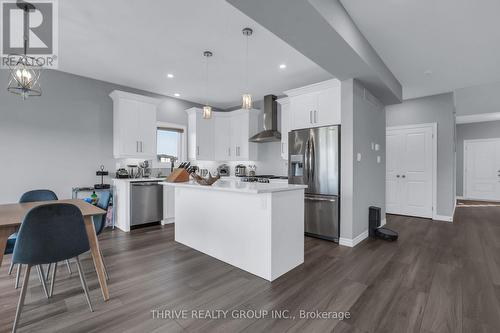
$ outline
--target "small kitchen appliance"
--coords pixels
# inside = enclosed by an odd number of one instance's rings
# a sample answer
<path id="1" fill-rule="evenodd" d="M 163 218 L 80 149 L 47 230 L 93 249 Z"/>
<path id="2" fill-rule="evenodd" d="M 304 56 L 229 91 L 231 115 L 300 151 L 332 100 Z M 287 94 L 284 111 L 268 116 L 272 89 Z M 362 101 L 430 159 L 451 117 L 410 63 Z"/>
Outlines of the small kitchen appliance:
<path id="1" fill-rule="evenodd" d="M 237 165 L 236 164 L 235 171 L 235 176 L 240 177 L 245 177 L 247 175 L 246 172 L 246 166 L 241 164 Z"/>
<path id="2" fill-rule="evenodd" d="M 219 166 L 218 166 L 217 170 L 218 174 L 222 177 L 225 177 L 230 176 L 230 169 L 228 165 L 227 164 L 223 164 Z"/>

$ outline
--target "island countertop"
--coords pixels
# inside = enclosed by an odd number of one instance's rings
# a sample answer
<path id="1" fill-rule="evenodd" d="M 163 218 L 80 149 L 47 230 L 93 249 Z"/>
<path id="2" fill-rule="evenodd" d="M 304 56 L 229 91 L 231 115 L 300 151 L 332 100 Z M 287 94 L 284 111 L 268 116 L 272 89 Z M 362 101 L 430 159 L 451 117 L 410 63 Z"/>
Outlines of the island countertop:
<path id="1" fill-rule="evenodd" d="M 222 180 L 222 179 L 210 186 L 206 186 L 200 185 L 193 181 L 180 183 L 160 182 L 160 184 L 167 186 L 189 188 L 193 188 L 210 191 L 220 191 L 244 193 L 253 194 L 268 193 L 288 191 L 301 190 L 306 189 L 308 185 L 299 185 L 283 183 L 255 183 L 242 182 L 231 180 Z"/>

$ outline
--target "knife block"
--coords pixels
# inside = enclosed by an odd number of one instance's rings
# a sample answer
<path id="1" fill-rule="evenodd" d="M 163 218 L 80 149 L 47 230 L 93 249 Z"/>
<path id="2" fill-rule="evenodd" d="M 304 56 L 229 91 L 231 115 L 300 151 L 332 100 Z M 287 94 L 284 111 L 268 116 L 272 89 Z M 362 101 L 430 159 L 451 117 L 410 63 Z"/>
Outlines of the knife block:
<path id="1" fill-rule="evenodd" d="M 185 169 L 181 168 L 176 168 L 178 169 L 174 169 L 171 174 L 167 177 L 166 181 L 169 182 L 175 183 L 178 182 L 188 182 L 190 178 L 189 174 Z"/>

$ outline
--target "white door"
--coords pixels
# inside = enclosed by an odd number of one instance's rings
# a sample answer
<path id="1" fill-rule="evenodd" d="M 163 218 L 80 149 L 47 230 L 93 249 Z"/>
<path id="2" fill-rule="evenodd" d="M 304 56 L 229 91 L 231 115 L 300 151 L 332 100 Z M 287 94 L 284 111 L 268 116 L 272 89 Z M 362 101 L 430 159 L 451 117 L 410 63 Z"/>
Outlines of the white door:
<path id="1" fill-rule="evenodd" d="M 139 141 L 139 155 L 145 157 L 152 157 L 156 155 L 156 106 L 152 104 L 144 103 L 139 103 L 138 125 Z"/>
<path id="2" fill-rule="evenodd" d="M 292 130 L 296 129 L 309 128 L 313 126 L 314 122 L 314 112 L 317 108 L 317 93 L 309 93 L 291 98 L 292 125 Z"/>
<path id="3" fill-rule="evenodd" d="M 214 159 L 214 122 L 213 118 L 209 119 L 203 119 L 201 111 L 196 114 L 196 156 L 198 160 L 204 160 L 209 161 Z"/>
<path id="4" fill-rule="evenodd" d="M 465 151 L 464 153 L 465 197 L 470 199 L 489 200 L 500 201 L 500 139 L 494 139 L 492 140 L 484 140 L 464 141 L 464 147 Z"/>
<path id="5" fill-rule="evenodd" d="M 119 104 L 120 120 L 119 124 L 120 138 L 120 155 L 125 156 L 135 156 L 139 155 L 140 142 L 138 133 L 139 111 L 139 102 L 134 100 L 124 99 L 120 99 Z"/>
<path id="6" fill-rule="evenodd" d="M 326 126 L 331 125 L 341 124 L 341 108 L 340 87 L 338 87 L 327 89 L 318 93 L 318 104 L 317 109 L 313 115 L 314 127 Z"/>
<path id="7" fill-rule="evenodd" d="M 214 137 L 215 142 L 214 146 L 215 152 L 215 160 L 220 161 L 227 161 L 231 160 L 231 135 L 230 130 L 231 122 L 231 118 L 227 116 L 215 116 L 214 119 Z"/>
<path id="8" fill-rule="evenodd" d="M 415 216 L 428 218 L 432 218 L 433 214 L 433 182 L 434 154 L 433 150 L 434 144 L 433 125 L 422 126 L 395 128 L 387 129 L 386 138 L 386 152 L 387 156 L 386 161 L 386 207 L 387 213 Z"/>

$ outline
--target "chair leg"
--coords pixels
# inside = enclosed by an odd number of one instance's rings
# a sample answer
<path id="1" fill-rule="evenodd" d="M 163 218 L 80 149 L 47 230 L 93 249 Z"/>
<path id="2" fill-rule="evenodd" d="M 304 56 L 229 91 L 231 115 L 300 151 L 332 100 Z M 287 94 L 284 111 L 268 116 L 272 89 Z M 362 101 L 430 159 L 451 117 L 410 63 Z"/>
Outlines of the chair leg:
<path id="1" fill-rule="evenodd" d="M 20 296 L 17 307 L 16 313 L 12 330 L 12 333 L 15 333 L 16 331 L 22 309 L 24 305 L 24 302 L 28 286 L 29 278 L 31 270 L 31 265 L 27 265 Z M 18 270 L 22 269 L 21 268 L 19 264 Z"/>
<path id="2" fill-rule="evenodd" d="M 22 265 L 21 264 L 17 264 L 16 280 L 15 283 L 15 289 L 18 289 L 19 287 L 19 283 L 22 267 Z"/>
<path id="3" fill-rule="evenodd" d="M 78 257 L 75 257 L 78 271 L 84 293 L 89 306 L 91 312 L 93 312 L 93 310 L 90 298 L 88 289 L 83 271 Z"/>
<path id="4" fill-rule="evenodd" d="M 37 270 L 40 282 L 41 282 L 43 289 L 47 298 L 49 298 L 49 294 L 47 288 L 45 277 L 45 275 L 43 271 L 42 265 L 37 265 Z"/>
<path id="5" fill-rule="evenodd" d="M 109 280 L 109 276 L 107 270 L 106 264 L 104 260 L 104 258 L 102 252 L 103 251 L 100 251 L 100 255 L 103 263 L 105 276 L 106 276 L 106 280 Z"/>
<path id="6" fill-rule="evenodd" d="M 68 270 L 70 276 L 72 273 L 72 271 L 69 259 L 67 261 L 66 259 L 66 263 Z"/>
<path id="7" fill-rule="evenodd" d="M 14 263 L 12 262 L 11 261 L 8 271 L 8 275 L 11 275 L 12 274 L 13 266 L 14 268 Z"/>
<path id="8" fill-rule="evenodd" d="M 54 265 L 51 278 L 51 282 L 50 286 L 49 297 L 52 297 L 53 295 L 54 286 L 56 273 L 57 269 L 57 263 L 58 265 L 57 261 Z"/>
<path id="9" fill-rule="evenodd" d="M 47 265 L 46 280 L 49 281 L 51 269 L 52 267 L 52 263 L 50 263 Z"/>

